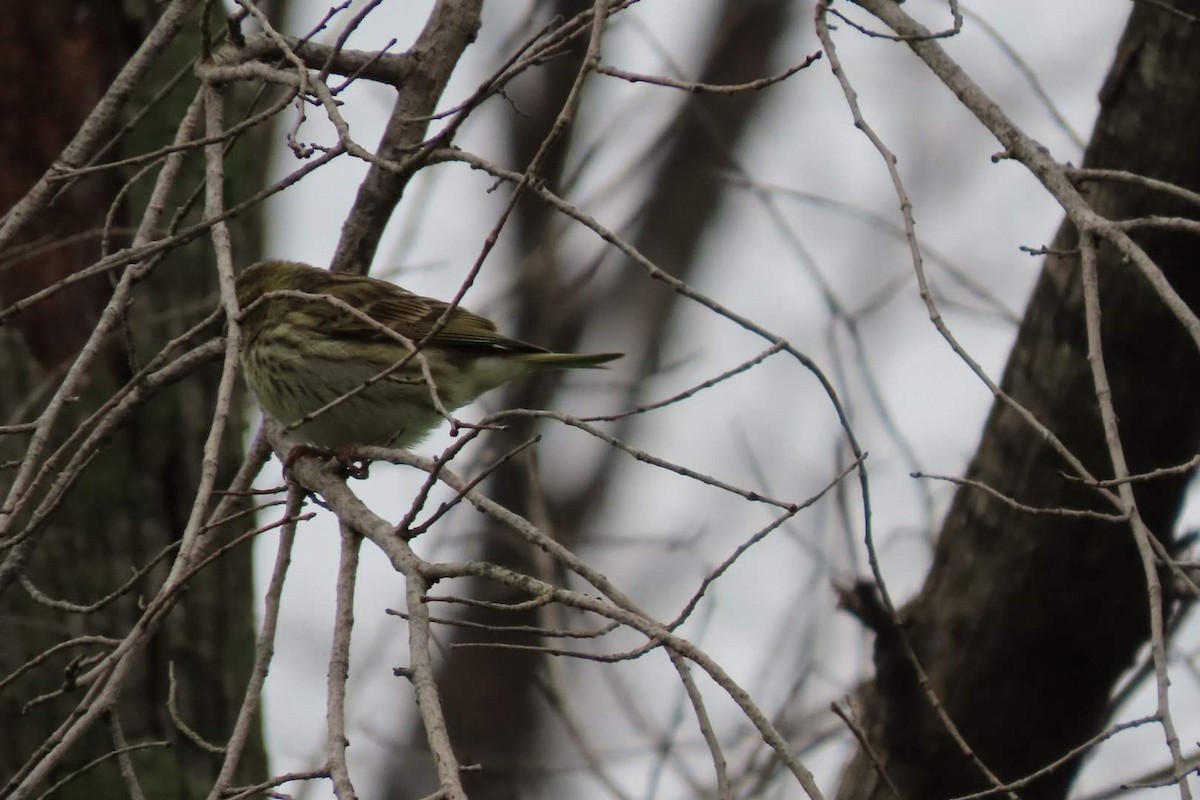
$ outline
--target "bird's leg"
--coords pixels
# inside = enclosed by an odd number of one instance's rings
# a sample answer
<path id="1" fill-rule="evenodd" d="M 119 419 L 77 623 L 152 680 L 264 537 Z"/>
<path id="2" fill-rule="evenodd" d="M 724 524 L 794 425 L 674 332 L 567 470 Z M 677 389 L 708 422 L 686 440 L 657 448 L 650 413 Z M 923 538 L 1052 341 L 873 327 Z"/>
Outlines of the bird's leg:
<path id="1" fill-rule="evenodd" d="M 292 446 L 283 462 L 282 472 L 285 479 L 290 479 L 291 470 L 295 462 L 300 458 L 304 456 L 314 456 L 324 459 L 328 459 L 331 455 L 330 451 L 325 449 L 303 444 Z"/>

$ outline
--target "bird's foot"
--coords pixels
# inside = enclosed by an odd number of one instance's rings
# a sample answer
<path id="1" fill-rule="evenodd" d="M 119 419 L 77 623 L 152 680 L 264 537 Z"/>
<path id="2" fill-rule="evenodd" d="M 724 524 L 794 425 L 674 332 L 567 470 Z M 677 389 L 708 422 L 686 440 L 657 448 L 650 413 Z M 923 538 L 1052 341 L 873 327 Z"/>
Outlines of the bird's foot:
<path id="1" fill-rule="evenodd" d="M 363 480 L 369 477 L 370 460 L 362 456 L 354 446 L 333 448 L 331 455 L 338 465 L 338 471 L 343 477 Z"/>
<path id="2" fill-rule="evenodd" d="M 309 445 L 296 445 L 290 450 L 283 463 L 283 474 L 285 478 L 289 478 L 291 469 L 298 458 L 305 456 L 315 456 L 327 462 L 333 460 L 336 464 L 336 471 L 342 478 L 366 479 L 369 475 L 369 469 L 370 461 L 358 454 L 356 448 L 347 446 L 330 449 L 322 448 Z"/>

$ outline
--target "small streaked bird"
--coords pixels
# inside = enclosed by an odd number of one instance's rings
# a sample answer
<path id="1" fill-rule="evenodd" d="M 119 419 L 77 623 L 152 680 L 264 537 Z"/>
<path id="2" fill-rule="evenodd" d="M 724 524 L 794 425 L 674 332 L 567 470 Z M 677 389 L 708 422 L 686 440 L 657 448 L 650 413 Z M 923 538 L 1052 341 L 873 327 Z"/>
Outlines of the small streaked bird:
<path id="1" fill-rule="evenodd" d="M 330 450 L 372 445 L 409 448 L 443 422 L 433 403 L 417 356 L 382 380 L 374 378 L 409 355 L 409 347 L 333 302 L 272 293 L 292 291 L 334 298 L 416 344 L 426 338 L 449 304 L 417 295 L 383 280 L 320 269 L 296 262 L 266 261 L 249 266 L 236 278 L 237 300 L 242 311 L 242 360 L 245 377 L 265 412 L 285 427 L 366 384 L 362 390 L 291 431 L 293 439 Z M 593 368 L 620 357 L 622 353 L 560 354 L 500 334 L 492 322 L 458 306 L 420 352 L 427 363 L 442 405 L 448 412 L 460 408 L 487 391 L 520 376 L 544 369 Z"/>

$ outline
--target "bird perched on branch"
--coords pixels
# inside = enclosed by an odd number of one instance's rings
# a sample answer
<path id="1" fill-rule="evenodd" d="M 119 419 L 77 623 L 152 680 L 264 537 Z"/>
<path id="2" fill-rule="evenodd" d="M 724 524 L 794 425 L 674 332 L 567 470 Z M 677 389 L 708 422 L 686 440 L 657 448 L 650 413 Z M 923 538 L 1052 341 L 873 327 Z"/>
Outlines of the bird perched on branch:
<path id="1" fill-rule="evenodd" d="M 450 311 L 447 303 L 417 295 L 380 279 L 327 271 L 292 261 L 264 261 L 248 267 L 236 278 L 237 299 L 242 312 L 242 361 L 246 379 L 266 413 L 286 428 L 299 422 L 290 435 L 304 443 L 331 450 L 373 445 L 407 448 L 417 443 L 443 420 L 442 411 L 454 411 L 487 391 L 520 376 L 546 369 L 594 368 L 620 357 L 621 353 L 558 353 L 500 334 L 492 322 L 458 306 Z"/>

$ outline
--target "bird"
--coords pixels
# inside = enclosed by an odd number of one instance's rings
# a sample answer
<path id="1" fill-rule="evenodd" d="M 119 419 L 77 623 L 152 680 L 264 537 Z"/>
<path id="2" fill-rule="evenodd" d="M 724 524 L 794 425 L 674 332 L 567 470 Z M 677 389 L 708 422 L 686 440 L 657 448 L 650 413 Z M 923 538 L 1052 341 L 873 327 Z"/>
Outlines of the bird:
<path id="1" fill-rule="evenodd" d="M 247 267 L 236 277 L 243 375 L 265 413 L 283 426 L 293 444 L 333 451 L 376 445 L 410 450 L 443 422 L 422 367 L 424 360 L 442 408 L 449 413 L 510 380 L 542 370 L 602 367 L 623 353 L 561 353 L 503 335 L 492 321 L 457 306 L 435 299 L 419 296 L 390 282 L 366 276 L 331 271 L 292 261 L 266 260 Z M 410 357 L 413 346 L 419 346 L 419 354 Z M 320 410 L 343 397 L 335 406 Z"/>

